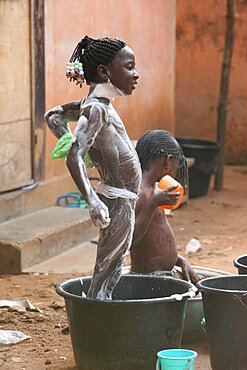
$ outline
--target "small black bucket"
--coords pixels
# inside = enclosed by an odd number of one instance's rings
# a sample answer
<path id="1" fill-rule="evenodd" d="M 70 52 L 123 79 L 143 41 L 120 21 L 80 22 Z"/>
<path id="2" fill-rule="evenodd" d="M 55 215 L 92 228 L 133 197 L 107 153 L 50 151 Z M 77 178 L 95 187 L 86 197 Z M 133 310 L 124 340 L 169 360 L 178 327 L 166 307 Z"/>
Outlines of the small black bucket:
<path id="1" fill-rule="evenodd" d="M 189 198 L 194 198 L 200 196 L 206 195 L 208 192 L 211 176 L 211 175 L 216 173 L 218 165 L 218 154 L 219 144 L 211 141 L 193 138 L 183 138 L 177 137 L 176 139 L 180 145 L 183 151 L 184 155 L 188 158 L 195 158 L 195 164 L 189 168 Z"/>
<path id="2" fill-rule="evenodd" d="M 210 359 L 213 370 L 242 370 L 247 369 L 247 276 L 243 275 L 229 275 L 229 276 L 209 278 L 203 280 L 199 282 L 199 288 L 202 293 L 203 305 L 206 322 L 206 327 L 210 350 Z"/>
<path id="3" fill-rule="evenodd" d="M 155 369 L 156 355 L 159 350 L 170 348 L 178 348 L 180 345 L 185 316 L 186 305 L 187 299 L 193 294 L 194 286 L 187 282 L 169 277 L 157 277 L 138 275 L 123 275 L 116 287 L 111 301 L 82 298 L 82 291 L 86 293 L 91 281 L 89 277 L 73 279 L 57 284 L 56 288 L 57 294 L 64 296 L 74 355 L 76 363 L 81 370 L 132 370 Z"/>
<path id="4" fill-rule="evenodd" d="M 234 260 L 234 265 L 238 270 L 238 274 L 247 274 L 247 254 L 239 256 L 235 259 Z"/>

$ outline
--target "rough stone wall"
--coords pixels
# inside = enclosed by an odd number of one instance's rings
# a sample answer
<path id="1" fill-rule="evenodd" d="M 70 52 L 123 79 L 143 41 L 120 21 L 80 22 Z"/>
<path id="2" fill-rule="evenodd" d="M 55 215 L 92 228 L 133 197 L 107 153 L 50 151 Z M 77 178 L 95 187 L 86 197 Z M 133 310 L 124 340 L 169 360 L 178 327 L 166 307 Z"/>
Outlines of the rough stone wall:
<path id="1" fill-rule="evenodd" d="M 176 135 L 203 138 L 215 141 L 217 134 L 217 108 L 218 104 L 225 32 L 226 0 L 206 0 L 202 1 L 194 0 L 177 0 L 177 32 L 176 55 L 176 84 L 175 93 Z M 226 147 L 226 160 L 230 163 L 247 163 L 247 113 L 246 109 L 247 95 L 247 0 L 236 0 L 236 12 L 235 41 L 233 53 L 229 92 L 229 100 L 227 122 Z"/>

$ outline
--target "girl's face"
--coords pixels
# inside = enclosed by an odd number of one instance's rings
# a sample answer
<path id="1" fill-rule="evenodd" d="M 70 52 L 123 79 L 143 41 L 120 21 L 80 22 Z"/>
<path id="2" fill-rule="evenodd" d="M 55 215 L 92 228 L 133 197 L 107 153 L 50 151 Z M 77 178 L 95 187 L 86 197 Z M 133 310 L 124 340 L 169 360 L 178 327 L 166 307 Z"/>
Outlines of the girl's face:
<path id="1" fill-rule="evenodd" d="M 139 76 L 135 68 L 135 56 L 133 51 L 127 46 L 119 51 L 116 57 L 112 63 L 107 67 L 107 73 L 110 80 L 112 84 L 122 91 L 126 95 L 131 95 L 137 83 Z"/>

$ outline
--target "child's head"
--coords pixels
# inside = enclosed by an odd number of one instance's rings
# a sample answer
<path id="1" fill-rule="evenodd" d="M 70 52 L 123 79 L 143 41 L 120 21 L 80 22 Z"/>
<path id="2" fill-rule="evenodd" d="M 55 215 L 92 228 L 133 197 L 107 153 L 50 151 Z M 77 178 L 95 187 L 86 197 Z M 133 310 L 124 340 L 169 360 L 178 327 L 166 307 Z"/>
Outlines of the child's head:
<path id="1" fill-rule="evenodd" d="M 84 76 L 87 84 L 94 83 L 111 82 L 122 91 L 126 94 L 131 94 L 139 76 L 135 70 L 135 59 L 133 51 L 128 47 L 124 41 L 118 39 L 108 38 L 103 38 L 95 39 L 85 36 L 77 45 L 70 59 L 70 62 L 74 62 L 79 61 L 82 65 Z M 128 86 L 122 86 L 122 80 L 127 76 L 119 76 L 119 68 L 124 63 L 126 64 L 125 69 L 131 69 L 135 71 L 132 74 L 132 82 L 129 81 L 129 86 L 132 83 L 132 87 Z"/>
<path id="2" fill-rule="evenodd" d="M 175 178 L 184 186 L 186 186 L 187 178 L 187 163 L 180 146 L 172 134 L 167 131 L 163 130 L 151 130 L 142 135 L 138 141 L 136 146 L 136 150 L 138 154 L 142 169 L 142 171 L 149 171 L 152 161 L 156 161 L 158 159 L 164 159 L 160 165 L 160 177 L 168 174 Z"/>

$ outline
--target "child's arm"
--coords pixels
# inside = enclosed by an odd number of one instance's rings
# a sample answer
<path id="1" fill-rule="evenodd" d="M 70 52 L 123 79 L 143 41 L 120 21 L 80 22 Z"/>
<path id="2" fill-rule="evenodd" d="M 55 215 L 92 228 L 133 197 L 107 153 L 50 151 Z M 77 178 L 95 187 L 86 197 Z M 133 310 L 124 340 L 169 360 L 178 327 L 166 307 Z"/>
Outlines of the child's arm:
<path id="1" fill-rule="evenodd" d="M 66 162 L 68 168 L 75 183 L 89 206 L 89 210 L 91 218 L 95 225 L 101 228 L 105 228 L 109 225 L 110 221 L 108 209 L 104 203 L 99 198 L 92 187 L 88 178 L 86 168 L 83 159 L 84 156 L 93 144 L 96 138 L 103 126 L 104 122 L 104 113 L 101 107 L 94 106 L 85 108 L 84 112 L 79 119 L 74 134 L 73 142 L 69 151 Z"/>
<path id="2" fill-rule="evenodd" d="M 79 117 L 81 100 L 78 100 L 73 102 L 55 107 L 47 111 L 44 116 L 48 126 L 53 134 L 59 139 L 60 138 L 65 134 L 67 133 L 71 133 L 68 123 L 69 122 L 78 121 Z"/>
<path id="3" fill-rule="evenodd" d="M 199 275 L 195 272 L 190 264 L 186 259 L 179 255 L 177 260 L 176 265 L 177 266 L 181 267 L 182 271 L 183 279 L 189 281 L 193 281 L 191 282 L 196 283 L 200 280 L 204 278 L 203 276 Z"/>

